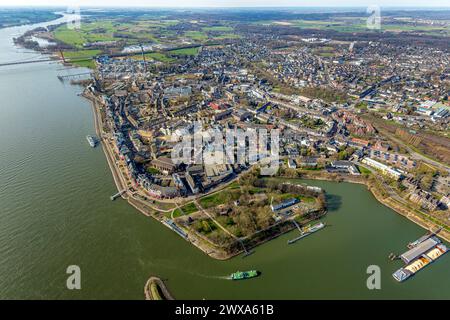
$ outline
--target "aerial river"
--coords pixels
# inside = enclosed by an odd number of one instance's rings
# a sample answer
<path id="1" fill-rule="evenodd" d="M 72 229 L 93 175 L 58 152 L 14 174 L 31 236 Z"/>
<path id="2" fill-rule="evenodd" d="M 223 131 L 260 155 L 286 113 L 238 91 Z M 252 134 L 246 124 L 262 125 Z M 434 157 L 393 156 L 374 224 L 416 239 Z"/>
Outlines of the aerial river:
<path id="1" fill-rule="evenodd" d="M 406 244 L 425 234 L 424 230 L 377 202 L 364 186 L 344 183 L 308 182 L 326 189 L 331 206 L 326 221 L 328 227 L 292 245 L 287 245 L 287 240 L 296 236 L 294 231 L 256 248 L 254 254 L 225 261 L 213 260 L 156 221 L 141 214 L 122 200 L 111 201 L 109 197 L 117 191 L 101 148 L 90 148 L 84 136 L 94 133 L 92 111 L 89 103 L 77 95 L 82 88 L 60 82 L 56 75 L 78 73 L 80 69 L 68 68 L 56 63 L 42 63 L 0 67 L 0 299 L 144 299 L 143 288 L 150 274 L 163 278 L 175 298 L 198 299 L 244 298 L 253 299 L 294 299 L 323 298 L 383 299 L 400 298 L 450 299 L 450 255 L 445 256 L 404 283 L 397 283 L 390 275 L 403 264 L 388 259 L 389 252 L 400 253 L 406 250 Z M 11 39 L 39 25 L 0 29 L 0 63 L 39 58 L 38 53 L 15 47 Z M 81 269 L 81 290 L 67 290 L 66 285 L 66 267 L 77 264 Z M 381 269 L 381 290 L 368 290 L 366 284 L 368 265 L 378 265 Z M 222 278 L 233 271 L 255 269 L 262 271 L 261 277 L 244 281 L 232 281 Z"/>

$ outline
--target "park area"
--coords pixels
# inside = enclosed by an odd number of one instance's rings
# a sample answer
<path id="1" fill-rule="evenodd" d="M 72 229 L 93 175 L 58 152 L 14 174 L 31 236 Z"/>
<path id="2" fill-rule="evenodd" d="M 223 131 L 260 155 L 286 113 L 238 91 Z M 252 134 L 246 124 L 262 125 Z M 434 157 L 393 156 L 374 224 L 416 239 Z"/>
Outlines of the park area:
<path id="1" fill-rule="evenodd" d="M 172 218 L 179 224 L 212 244 L 231 245 L 237 240 L 252 239 L 254 235 L 259 233 L 269 235 L 281 231 L 274 226 L 286 224 L 291 225 L 290 221 L 294 219 L 301 224 L 314 220 L 317 214 L 325 212 L 325 202 L 323 192 L 310 192 L 305 185 L 282 183 L 276 180 L 258 178 L 254 171 L 240 177 L 239 181 L 232 183 L 223 189 L 183 205 L 172 212 Z M 296 199 L 296 205 L 280 212 L 274 212 L 272 205 L 282 203 L 292 199 Z"/>

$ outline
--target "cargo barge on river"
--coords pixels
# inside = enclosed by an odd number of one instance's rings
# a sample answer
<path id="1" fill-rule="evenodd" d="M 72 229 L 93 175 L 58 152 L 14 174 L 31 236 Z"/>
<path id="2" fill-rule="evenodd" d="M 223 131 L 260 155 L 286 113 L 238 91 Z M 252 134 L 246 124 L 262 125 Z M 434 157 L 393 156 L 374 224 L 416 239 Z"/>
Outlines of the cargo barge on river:
<path id="1" fill-rule="evenodd" d="M 448 249 L 442 242 L 440 239 L 435 236 L 436 232 L 432 234 L 427 235 L 409 244 L 408 245 L 409 250 L 401 255 L 400 257 L 406 265 L 405 267 L 401 268 L 395 272 L 393 274 L 394 279 L 400 282 L 404 281 L 412 276 L 422 269 L 436 260 L 446 253 Z"/>

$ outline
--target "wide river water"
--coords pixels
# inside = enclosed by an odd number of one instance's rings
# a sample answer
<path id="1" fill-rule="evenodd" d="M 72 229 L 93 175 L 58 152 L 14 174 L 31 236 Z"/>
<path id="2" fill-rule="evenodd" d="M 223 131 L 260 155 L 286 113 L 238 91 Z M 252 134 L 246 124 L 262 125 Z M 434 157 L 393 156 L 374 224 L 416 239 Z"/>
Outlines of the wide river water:
<path id="1" fill-rule="evenodd" d="M 101 148 L 90 148 L 84 136 L 94 132 L 91 105 L 77 94 L 82 88 L 59 82 L 56 76 L 62 74 L 79 73 L 80 69 L 63 68 L 59 63 L 44 63 L 0 67 L 0 298 L 7 299 L 144 299 L 143 287 L 150 274 L 167 280 L 168 289 L 179 299 L 304 299 L 319 298 L 384 299 L 401 298 L 450 299 L 450 255 L 445 256 L 404 283 L 397 283 L 390 275 L 403 264 L 387 260 L 390 252 L 400 253 L 406 250 L 406 244 L 425 234 L 424 230 L 377 202 L 364 186 L 344 183 L 307 182 L 325 188 L 330 202 L 330 210 L 326 220 L 327 228 L 292 245 L 285 243 L 297 233 L 289 233 L 256 248 L 255 253 L 245 258 L 237 257 L 227 261 L 213 260 L 156 221 L 141 214 L 122 200 L 110 201 L 109 196 L 117 191 Z M 37 58 L 39 54 L 14 47 L 11 39 L 32 27 L 23 26 L 0 30 L 0 63 Z M 81 269 L 81 290 L 67 290 L 66 285 L 66 267 L 77 264 Z M 255 279 L 235 282 L 222 278 L 233 271 L 258 268 L 263 274 Z M 368 290 L 366 286 L 368 265 L 378 265 L 381 269 L 381 290 Z"/>

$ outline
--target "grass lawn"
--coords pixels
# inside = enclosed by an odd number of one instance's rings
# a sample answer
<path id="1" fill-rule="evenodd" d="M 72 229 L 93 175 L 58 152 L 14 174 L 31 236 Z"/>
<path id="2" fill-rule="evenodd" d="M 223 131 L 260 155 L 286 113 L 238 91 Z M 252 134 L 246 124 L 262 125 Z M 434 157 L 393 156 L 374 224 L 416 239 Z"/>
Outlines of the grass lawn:
<path id="1" fill-rule="evenodd" d="M 273 203 L 275 203 L 277 204 L 289 199 L 294 198 L 306 203 L 313 203 L 316 201 L 314 197 L 305 196 L 296 194 L 288 193 L 279 194 L 277 193 L 268 194 L 268 195 L 270 199 L 273 195 Z"/>
<path id="2" fill-rule="evenodd" d="M 158 61 L 163 62 L 170 62 L 174 61 L 174 59 L 165 55 L 166 54 L 158 53 L 149 53 L 148 56 Z"/>
<path id="3" fill-rule="evenodd" d="M 97 23 L 81 23 L 81 29 L 70 29 L 65 25 L 56 28 L 53 32 L 55 39 L 78 48 L 82 47 L 84 43 L 92 42 L 111 41 L 116 40 L 113 36 L 113 32 L 116 29 L 111 26 L 113 25 L 105 24 L 104 25 Z"/>
<path id="4" fill-rule="evenodd" d="M 94 60 L 90 59 L 91 60 L 88 60 L 72 62 L 72 64 L 77 66 L 82 67 L 93 69 L 95 68 L 95 64 Z"/>
<path id="5" fill-rule="evenodd" d="M 303 196 L 296 196 L 296 198 L 299 198 L 302 202 L 307 203 L 315 203 L 316 201 L 317 200 L 313 197 Z"/>
<path id="6" fill-rule="evenodd" d="M 209 208 L 217 206 L 237 199 L 238 197 L 239 199 L 240 192 L 236 190 L 237 191 L 232 191 L 229 189 L 201 198 L 199 201 L 200 203 L 203 208 Z"/>
<path id="7" fill-rule="evenodd" d="M 65 26 L 61 26 L 54 31 L 53 34 L 55 38 L 56 39 L 67 44 L 72 45 L 76 47 L 82 47 L 82 46 L 86 41 L 86 40 L 83 35 L 79 30 L 69 29 Z"/>
<path id="8" fill-rule="evenodd" d="M 80 50 L 76 51 L 63 51 L 64 57 L 68 59 L 73 59 L 86 58 L 93 57 L 100 54 L 101 52 L 101 50 Z"/>
<path id="9" fill-rule="evenodd" d="M 371 174 L 371 171 L 370 170 L 366 168 L 361 166 L 357 166 L 359 171 L 362 173 L 360 174 Z"/>
<path id="10" fill-rule="evenodd" d="M 74 65 L 81 67 L 91 68 L 91 69 L 95 68 L 95 64 L 92 58 L 91 60 L 90 58 L 100 54 L 102 52 L 99 50 L 80 50 L 78 51 L 67 51 L 63 52 L 65 58 Z M 76 61 L 78 59 L 83 59 L 79 61 Z M 75 60 L 75 61 L 71 61 L 71 60 Z"/>
<path id="11" fill-rule="evenodd" d="M 249 194 L 251 194 L 264 193 L 268 190 L 264 188 L 253 187 L 253 189 L 252 187 L 249 191 Z"/>
<path id="12" fill-rule="evenodd" d="M 448 27 L 441 26 L 423 25 L 414 25 L 406 24 L 402 25 L 390 24 L 382 24 L 381 27 L 383 31 L 400 32 L 404 31 L 408 31 L 412 32 L 421 31 L 430 33 L 434 35 L 439 35 L 441 32 L 445 34 L 450 32 L 450 28 Z"/>
<path id="13" fill-rule="evenodd" d="M 178 217 L 184 215 L 188 215 L 190 214 L 198 211 L 198 209 L 194 203 L 189 203 L 181 207 L 181 210 L 178 208 L 175 210 L 173 215 L 174 217 Z"/>
<path id="14" fill-rule="evenodd" d="M 240 187 L 239 183 L 236 181 L 232 182 L 228 187 L 230 189 L 239 189 Z"/>
<path id="15" fill-rule="evenodd" d="M 96 21 L 94 22 L 81 22 L 81 29 L 70 29 L 65 25 L 60 26 L 53 31 L 53 35 L 55 39 L 78 48 L 82 48 L 83 44 L 91 42 L 98 42 L 120 40 L 120 39 L 114 37 L 114 33 L 128 34 L 133 38 L 138 38 L 148 40 L 154 40 L 153 36 L 147 32 L 137 32 L 135 33 L 129 32 L 127 28 L 124 29 L 122 24 L 119 24 L 112 21 Z"/>
<path id="16" fill-rule="evenodd" d="M 161 173 L 158 169 L 151 167 L 147 167 L 146 171 L 151 174 L 154 175 L 160 174 Z"/>
<path id="17" fill-rule="evenodd" d="M 157 207 L 161 210 L 169 210 L 174 208 L 174 204 L 170 203 L 154 201 L 153 204 L 153 205 Z M 170 216 L 170 211 L 169 214 Z"/>
<path id="18" fill-rule="evenodd" d="M 194 223 L 193 227 L 199 232 L 206 235 L 209 234 L 211 234 L 213 232 L 218 233 L 223 232 L 219 229 L 218 231 L 217 226 L 211 219 L 207 218 L 209 219 L 198 220 Z"/>

